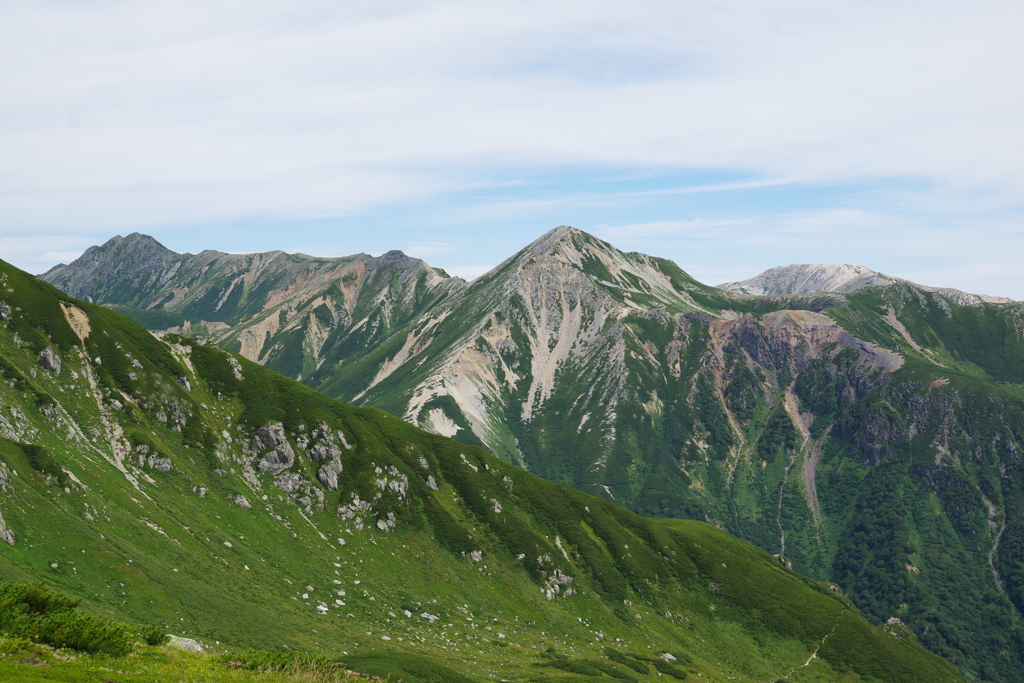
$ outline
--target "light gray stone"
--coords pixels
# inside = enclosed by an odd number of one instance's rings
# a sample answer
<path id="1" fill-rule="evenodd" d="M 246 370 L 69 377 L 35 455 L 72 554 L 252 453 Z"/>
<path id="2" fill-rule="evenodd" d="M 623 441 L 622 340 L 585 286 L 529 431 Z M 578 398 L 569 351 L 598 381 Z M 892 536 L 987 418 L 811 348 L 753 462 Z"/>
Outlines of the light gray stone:
<path id="1" fill-rule="evenodd" d="M 284 473 L 277 476 L 275 480 L 275 485 L 283 491 L 287 493 L 291 493 L 297 490 L 303 482 L 303 478 L 301 475 L 292 473 Z"/>
<path id="2" fill-rule="evenodd" d="M 170 639 L 168 643 L 169 647 L 185 651 L 198 652 L 204 652 L 205 648 L 196 640 L 189 638 L 180 637 L 172 634 L 168 634 Z"/>
<path id="3" fill-rule="evenodd" d="M 150 467 L 164 473 L 170 472 L 172 468 L 172 462 L 169 458 L 152 455 L 148 457 L 147 461 Z"/>
<path id="4" fill-rule="evenodd" d="M 62 365 L 61 359 L 57 356 L 52 347 L 48 347 L 40 353 L 38 360 L 39 365 L 45 369 L 56 374 L 60 373 Z"/>
<path id="5" fill-rule="evenodd" d="M 338 490 L 338 476 L 342 471 L 342 466 L 340 459 L 332 458 L 319 468 L 316 476 L 323 486 L 329 490 L 334 491 Z"/>
<path id="6" fill-rule="evenodd" d="M 320 442 L 315 445 L 309 450 L 308 455 L 310 460 L 318 462 L 333 459 L 340 459 L 341 451 L 337 445 L 329 442 Z"/>
<path id="7" fill-rule="evenodd" d="M 295 454 L 284 433 L 283 425 L 279 423 L 263 426 L 258 431 L 252 443 L 253 450 L 262 455 L 255 465 L 258 471 L 277 474 L 292 466 L 295 459 Z"/>
<path id="8" fill-rule="evenodd" d="M 12 530 L 7 525 L 1 513 L 0 516 L 0 539 L 4 540 L 10 545 L 15 545 L 15 538 Z"/>

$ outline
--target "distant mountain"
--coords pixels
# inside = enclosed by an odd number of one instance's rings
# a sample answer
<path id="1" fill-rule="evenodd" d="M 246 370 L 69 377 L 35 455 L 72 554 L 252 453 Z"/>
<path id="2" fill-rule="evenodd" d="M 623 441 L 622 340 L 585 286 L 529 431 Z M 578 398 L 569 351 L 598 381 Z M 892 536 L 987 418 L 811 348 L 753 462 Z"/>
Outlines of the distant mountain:
<path id="1" fill-rule="evenodd" d="M 423 287 L 420 299 L 396 270 L 389 287 L 370 286 L 372 306 L 355 307 L 350 317 L 335 316 L 352 298 L 330 287 L 315 306 L 281 288 L 275 299 L 262 294 L 260 276 L 243 282 L 254 312 L 209 332 L 213 340 L 336 398 L 385 409 L 423 428 L 487 449 L 552 481 L 567 484 L 648 516 L 704 519 L 750 541 L 815 578 L 837 582 L 876 624 L 898 617 L 928 646 L 973 674 L 1024 682 L 1024 481 L 1024 303 L 994 303 L 900 280 L 847 292 L 791 293 L 759 296 L 703 286 L 667 259 L 620 251 L 587 233 L 565 226 L 553 230 L 474 282 Z M 131 304 L 150 315 L 167 309 L 162 298 L 179 285 L 171 278 L 160 293 Z M 402 315 L 382 316 L 392 300 L 405 302 Z"/>
<path id="2" fill-rule="evenodd" d="M 703 522 L 645 519 L 599 498 L 542 480 L 479 449 L 422 431 L 382 411 L 342 404 L 212 344 L 171 334 L 156 336 L 114 311 L 76 300 L 0 261 L 0 575 L 8 579 L 41 579 L 85 600 L 88 610 L 157 626 L 219 646 L 309 650 L 356 662 L 407 661 L 437 674 L 425 680 L 517 680 L 650 681 L 671 679 L 938 682 L 960 680 L 954 668 L 915 643 L 915 635 L 900 622 L 871 626 L 836 586 L 801 577 L 767 554 Z M 448 667 L 428 666 L 404 653 L 420 655 Z"/>
<path id="3" fill-rule="evenodd" d="M 237 254 L 207 251 L 196 254 L 176 254 L 149 237 L 135 233 L 126 237 L 114 237 L 102 246 L 91 248 L 70 265 L 58 265 L 40 277 L 73 296 L 110 306 L 152 328 L 191 334 L 205 334 L 259 362 L 296 378 L 320 368 L 333 346 L 347 350 L 375 345 L 419 314 L 468 285 L 464 281 L 395 250 L 378 257 L 362 254 L 338 258 L 323 258 L 280 252 Z"/>
<path id="4" fill-rule="evenodd" d="M 752 278 L 720 284 L 717 288 L 753 295 L 784 295 L 826 292 L 854 292 L 870 286 L 887 286 L 899 283 L 905 283 L 923 291 L 936 292 L 961 305 L 977 305 L 983 303 L 1011 303 L 1011 298 L 973 294 L 950 288 L 940 288 L 918 285 L 903 279 L 881 273 L 859 265 L 834 263 L 830 264 L 796 264 L 771 268 Z"/>

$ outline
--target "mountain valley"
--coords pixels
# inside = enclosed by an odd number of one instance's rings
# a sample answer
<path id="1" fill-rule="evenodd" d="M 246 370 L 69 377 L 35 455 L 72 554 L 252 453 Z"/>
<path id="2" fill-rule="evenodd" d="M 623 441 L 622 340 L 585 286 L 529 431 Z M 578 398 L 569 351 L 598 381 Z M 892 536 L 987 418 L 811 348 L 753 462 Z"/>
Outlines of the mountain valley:
<path id="1" fill-rule="evenodd" d="M 0 538 L 0 575 L 9 580 L 40 579 L 84 600 L 89 610 L 200 639 L 212 648 L 253 646 L 283 651 L 313 651 L 367 663 L 417 655 L 451 670 L 446 680 L 656 680 L 694 676 L 707 680 L 954 681 L 956 670 L 915 643 L 915 636 L 896 619 L 882 627 L 870 625 L 835 585 L 800 577 L 768 554 L 701 521 L 646 519 L 606 501 L 539 478 L 476 447 L 419 430 L 380 410 L 345 405 L 205 341 L 168 333 L 156 336 L 113 310 L 76 300 L 0 261 Z"/>
<path id="2" fill-rule="evenodd" d="M 563 226 L 550 232 L 470 284 L 397 252 L 329 260 L 281 253 L 176 255 L 143 235 L 116 238 L 42 277 L 63 290 L 126 313 L 151 329 L 196 335 L 335 398 L 388 411 L 431 432 L 490 451 L 506 462 L 650 517 L 704 520 L 755 544 L 801 573 L 836 584 L 877 625 L 897 618 L 926 646 L 979 680 L 1024 681 L 1024 467 L 1024 308 L 1019 302 L 918 285 L 857 266 L 787 266 L 721 289 L 699 284 L 669 260 L 618 250 L 585 232 Z"/>

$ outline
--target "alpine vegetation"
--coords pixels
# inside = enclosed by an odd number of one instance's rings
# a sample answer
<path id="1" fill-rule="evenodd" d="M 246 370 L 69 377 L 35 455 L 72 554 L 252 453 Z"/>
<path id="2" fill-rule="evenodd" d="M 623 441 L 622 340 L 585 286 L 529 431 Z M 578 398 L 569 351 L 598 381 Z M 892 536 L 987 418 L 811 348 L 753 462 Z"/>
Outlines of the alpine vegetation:
<path id="1" fill-rule="evenodd" d="M 3 515 L 0 572 L 7 580 L 38 580 L 74 598 L 55 598 L 39 585 L 0 593 L 0 612 L 14 635 L 31 631 L 37 603 L 47 615 L 78 614 L 149 625 L 134 648 L 170 633 L 172 645 L 192 648 L 197 680 L 225 680 L 199 650 L 222 652 L 239 681 L 258 668 L 273 676 L 336 661 L 361 674 L 405 680 L 681 680 L 959 681 L 955 668 L 917 643 L 915 633 L 899 624 L 872 625 L 837 585 L 800 576 L 778 558 L 703 521 L 644 518 L 610 501 L 537 476 L 480 448 L 419 429 L 379 409 L 346 405 L 206 340 L 169 333 L 156 335 L 111 309 L 77 300 L 6 264 L 0 264 L 0 403 L 0 510 Z M 96 664 L 90 676 L 146 681 L 144 652 L 131 664 Z M 93 647 L 55 635 L 52 646 Z M 297 680 L 322 680 L 298 671 Z"/>

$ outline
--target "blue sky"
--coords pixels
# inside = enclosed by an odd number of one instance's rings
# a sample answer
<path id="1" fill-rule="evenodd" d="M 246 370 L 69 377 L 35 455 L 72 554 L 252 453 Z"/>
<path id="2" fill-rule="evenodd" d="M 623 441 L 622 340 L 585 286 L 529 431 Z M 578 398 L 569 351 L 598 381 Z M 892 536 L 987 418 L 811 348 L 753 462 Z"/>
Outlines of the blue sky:
<path id="1" fill-rule="evenodd" d="M 919 282 L 1024 299 L 1024 82 L 1017 71 L 1024 62 L 1024 7 L 1015 2 L 729 0 L 677 2 L 277 2 L 103 1 L 0 3 L 0 257 L 37 273 L 117 234 L 144 231 L 176 251 L 281 249 L 329 256 L 400 249 L 467 278 L 478 275 L 555 225 L 572 224 L 624 248 L 671 258 L 697 278 L 714 285 L 787 263 L 854 262 Z"/>

